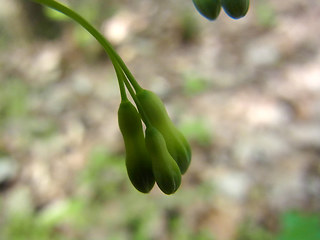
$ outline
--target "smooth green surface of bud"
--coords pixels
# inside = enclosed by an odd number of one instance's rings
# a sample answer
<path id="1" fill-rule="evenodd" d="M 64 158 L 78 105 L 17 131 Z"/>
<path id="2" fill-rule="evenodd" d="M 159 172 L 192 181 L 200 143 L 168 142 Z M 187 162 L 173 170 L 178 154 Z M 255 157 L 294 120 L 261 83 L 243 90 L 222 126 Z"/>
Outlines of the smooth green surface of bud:
<path id="1" fill-rule="evenodd" d="M 188 142 L 184 136 L 175 126 L 171 120 L 168 114 L 162 101 L 156 94 L 151 91 L 147 90 L 142 91 L 137 93 L 137 97 L 143 110 L 151 124 L 162 134 L 165 140 L 168 151 L 177 163 L 179 167 L 182 174 L 184 174 L 188 168 L 190 164 L 191 160 L 191 150 L 190 146 Z"/>
<path id="2" fill-rule="evenodd" d="M 121 102 L 118 112 L 118 121 L 121 132 L 124 140 L 126 152 L 126 166 L 128 175 L 131 182 L 137 190 L 144 193 L 148 193 L 154 185 L 155 181 L 152 170 L 152 161 L 150 157 L 146 148 L 140 115 L 137 111 L 133 104 L 129 100 L 125 100 Z"/>
<path id="3" fill-rule="evenodd" d="M 221 10 L 221 4 L 220 0 L 193 0 L 193 2 L 196 8 L 201 15 L 210 20 L 214 20 L 218 17 Z"/>
<path id="4" fill-rule="evenodd" d="M 158 186 L 166 194 L 173 194 L 179 187 L 181 183 L 181 175 L 180 170 L 176 162 L 172 157 L 168 151 L 167 146 L 166 148 L 166 143 L 162 135 L 156 128 L 152 127 L 148 127 L 146 130 L 146 135 L 145 139 L 146 145 L 152 160 L 152 167 L 154 176 Z"/>
<path id="5" fill-rule="evenodd" d="M 241 18 L 245 16 L 249 8 L 249 4 L 250 0 L 221 0 L 224 11 L 232 18 L 237 19 Z"/>

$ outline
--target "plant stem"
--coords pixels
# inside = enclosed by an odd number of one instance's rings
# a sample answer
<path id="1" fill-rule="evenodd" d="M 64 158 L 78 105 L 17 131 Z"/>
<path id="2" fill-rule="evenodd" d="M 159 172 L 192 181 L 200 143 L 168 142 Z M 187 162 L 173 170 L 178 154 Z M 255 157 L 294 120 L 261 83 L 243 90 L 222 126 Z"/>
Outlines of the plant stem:
<path id="1" fill-rule="evenodd" d="M 121 68 L 118 63 L 115 63 L 114 66 L 116 73 L 119 85 L 121 97 L 122 102 L 123 101 L 127 101 L 128 99 L 127 97 L 125 88 L 124 83 L 124 79 L 125 77 Z"/>
<path id="2" fill-rule="evenodd" d="M 115 71 L 120 71 L 119 74 L 120 78 L 122 82 L 122 84 L 124 83 L 136 105 L 139 112 L 144 123 L 145 123 L 146 127 L 151 126 L 151 124 L 141 105 L 130 83 L 127 78 L 124 74 L 122 70 L 117 64 L 116 66 L 117 70 Z M 118 75 L 118 72 L 117 73 Z"/>
<path id="3" fill-rule="evenodd" d="M 78 23 L 88 31 L 102 46 L 105 50 L 106 52 L 109 56 L 114 66 L 117 62 L 123 70 L 125 74 L 134 88 L 136 92 L 142 91 L 143 90 L 134 77 L 121 58 L 117 53 L 112 46 L 104 36 L 86 20 L 81 16 L 77 13 L 66 6 L 54 0 L 30 0 L 41 4 L 54 9 L 64 14 L 72 19 Z"/>

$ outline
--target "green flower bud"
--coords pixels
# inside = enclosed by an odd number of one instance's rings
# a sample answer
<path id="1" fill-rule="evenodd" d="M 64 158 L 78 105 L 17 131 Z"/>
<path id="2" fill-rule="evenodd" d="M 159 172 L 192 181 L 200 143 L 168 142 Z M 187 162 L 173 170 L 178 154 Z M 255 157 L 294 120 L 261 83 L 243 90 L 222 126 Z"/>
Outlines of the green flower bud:
<path id="1" fill-rule="evenodd" d="M 179 187 L 181 183 L 181 175 L 180 170 L 177 164 L 168 151 L 167 146 L 166 148 L 166 143 L 162 135 L 156 128 L 152 127 L 148 127 L 146 130 L 146 137 L 145 139 L 146 145 L 152 160 L 152 167 L 154 176 L 158 186 L 166 194 L 173 194 Z"/>
<path id="2" fill-rule="evenodd" d="M 162 134 L 165 140 L 168 151 L 177 163 L 180 169 L 182 175 L 185 173 L 189 166 L 191 161 L 191 150 L 190 146 L 188 142 L 181 132 L 177 129 L 169 117 L 164 105 L 160 98 L 154 93 L 148 90 L 144 90 L 137 93 L 137 97 L 143 110 L 151 124 Z"/>
<path id="3" fill-rule="evenodd" d="M 119 127 L 123 136 L 126 152 L 126 166 L 128 175 L 131 182 L 138 191 L 145 193 L 147 193 L 153 188 L 155 181 L 152 170 L 152 162 L 150 157 L 146 148 L 140 115 L 137 111 L 133 104 L 129 100 L 125 100 L 121 102 L 118 112 L 118 121 Z"/>
<path id="4" fill-rule="evenodd" d="M 221 4 L 220 0 L 193 0 L 193 2 L 198 12 L 206 18 L 210 20 L 214 20 L 218 17 L 221 10 Z"/>
<path id="5" fill-rule="evenodd" d="M 221 0 L 224 11 L 232 18 L 237 19 L 241 18 L 245 16 L 249 8 L 249 0 Z"/>

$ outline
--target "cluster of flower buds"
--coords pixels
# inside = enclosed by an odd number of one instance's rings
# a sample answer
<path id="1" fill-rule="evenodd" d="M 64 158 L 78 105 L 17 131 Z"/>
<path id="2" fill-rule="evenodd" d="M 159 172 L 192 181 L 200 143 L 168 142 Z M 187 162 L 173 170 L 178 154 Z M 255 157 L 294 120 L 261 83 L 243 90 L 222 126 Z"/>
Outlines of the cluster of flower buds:
<path id="1" fill-rule="evenodd" d="M 181 175 L 185 173 L 190 165 L 191 157 L 191 149 L 189 144 L 181 132 L 175 127 L 168 114 L 161 99 L 153 92 L 143 89 L 134 78 L 122 60 L 114 49 L 104 36 L 79 14 L 66 6 L 54 0 L 31 0 L 54 9 L 64 14 L 74 20 L 87 30 L 103 47 L 110 58 L 117 74 L 121 96 L 121 102 L 118 111 L 118 124 L 124 140 L 126 153 L 126 166 L 128 175 L 130 180 L 136 189 L 143 193 L 149 193 L 156 182 L 160 189 L 167 194 L 173 194 L 179 187 L 181 183 Z M 128 100 L 126 87 L 135 103 L 136 107 Z M 142 122 L 145 122 L 146 130 L 144 135 Z"/>
<path id="2" fill-rule="evenodd" d="M 183 135 L 174 125 L 169 116 L 161 99 L 154 93 L 148 90 L 142 89 L 136 93 L 134 98 L 139 109 L 138 111 L 128 99 L 122 99 L 118 112 L 118 120 L 120 129 L 124 140 L 126 152 L 126 162 L 127 172 L 130 180 L 136 189 L 144 193 L 148 193 L 156 182 L 160 189 L 166 194 L 173 194 L 179 187 L 181 183 L 181 175 L 185 173 L 190 165 L 191 157 L 191 149 L 189 144 Z M 145 135 L 144 136 L 142 125 L 142 118 L 146 125 Z"/>
<path id="3" fill-rule="evenodd" d="M 119 127 L 124 140 L 126 152 L 126 166 L 129 178 L 135 188 L 141 192 L 146 193 L 150 192 L 156 182 L 160 189 L 167 194 L 173 194 L 179 187 L 181 183 L 181 175 L 185 173 L 190 165 L 191 157 L 191 149 L 189 144 L 183 135 L 174 125 L 169 116 L 161 99 L 154 93 L 148 90 L 141 88 L 128 69 L 111 45 L 100 32 L 76 12 L 60 3 L 54 0 L 31 0 L 54 9 L 64 14 L 74 20 L 87 30 L 103 47 L 113 63 L 118 79 L 121 96 L 121 103 L 118 112 L 118 117 Z M 222 7 L 227 14 L 231 17 L 237 19 L 246 15 L 249 7 L 249 0 L 193 0 L 194 5 L 201 14 L 210 20 L 217 19 Z M 128 100 L 125 87 L 127 88 L 136 105 L 136 107 Z M 144 135 L 142 122 L 144 122 L 146 129 Z"/>
<path id="4" fill-rule="evenodd" d="M 210 20 L 214 20 L 218 17 L 222 7 L 227 14 L 229 16 L 234 19 L 238 19 L 244 17 L 246 14 L 249 8 L 249 4 L 250 0 L 192 0 L 196 8 L 199 12 L 202 15 L 206 18 Z"/>

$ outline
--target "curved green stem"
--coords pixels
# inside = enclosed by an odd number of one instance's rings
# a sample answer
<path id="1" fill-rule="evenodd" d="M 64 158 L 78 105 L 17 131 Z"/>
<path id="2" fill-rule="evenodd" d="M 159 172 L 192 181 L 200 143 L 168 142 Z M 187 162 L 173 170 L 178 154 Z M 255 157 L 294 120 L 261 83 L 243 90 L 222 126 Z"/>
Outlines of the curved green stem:
<path id="1" fill-rule="evenodd" d="M 125 87 L 124 84 L 124 79 L 125 77 L 121 68 L 118 63 L 115 63 L 114 67 L 116 72 L 117 77 L 120 90 L 121 98 L 122 101 L 124 101 L 128 100 L 126 93 Z"/>
<path id="2" fill-rule="evenodd" d="M 136 105 L 139 112 L 144 123 L 145 123 L 146 127 L 151 126 L 151 124 L 141 105 L 130 83 L 126 77 L 121 69 L 120 68 L 121 73 L 119 74 L 121 75 L 120 77 L 123 82 L 124 83 Z"/>
<path id="3" fill-rule="evenodd" d="M 105 50 L 106 52 L 109 56 L 114 66 L 115 65 L 117 61 L 118 63 L 125 73 L 136 92 L 142 91 L 143 90 L 136 80 L 135 79 L 121 58 L 117 53 L 112 46 L 100 32 L 81 16 L 77 13 L 66 6 L 54 0 L 30 0 L 41 4 L 54 9 L 64 14 L 72 19 L 78 23 L 88 31 L 102 46 Z"/>

